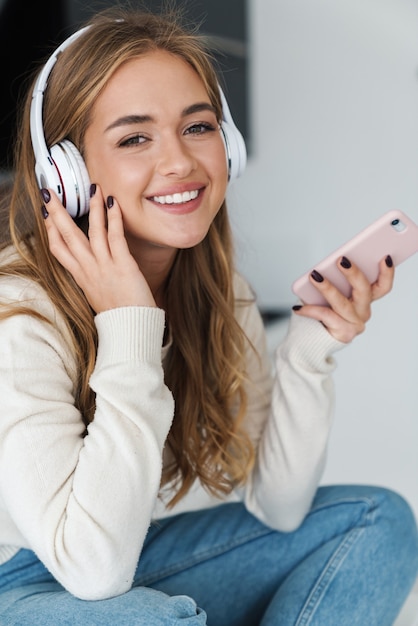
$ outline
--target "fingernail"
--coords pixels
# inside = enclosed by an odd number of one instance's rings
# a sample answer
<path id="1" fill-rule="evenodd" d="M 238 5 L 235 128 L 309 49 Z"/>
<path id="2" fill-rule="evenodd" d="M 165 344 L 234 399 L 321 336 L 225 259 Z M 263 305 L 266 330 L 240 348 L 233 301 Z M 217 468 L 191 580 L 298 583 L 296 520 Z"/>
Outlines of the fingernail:
<path id="1" fill-rule="evenodd" d="M 323 277 L 318 271 L 314 270 L 311 273 L 312 278 L 317 282 L 323 282 Z"/>
<path id="2" fill-rule="evenodd" d="M 91 198 L 95 195 L 97 186 L 96 184 L 92 183 L 90 186 L 90 198 Z"/>
<path id="3" fill-rule="evenodd" d="M 40 191 L 43 199 L 45 203 L 48 203 L 50 201 L 51 197 L 49 192 L 48 189 L 44 188 L 43 187 Z"/>
<path id="4" fill-rule="evenodd" d="M 351 267 L 351 262 L 344 256 L 343 256 L 340 263 L 343 268 L 347 269 Z"/>
<path id="5" fill-rule="evenodd" d="M 43 205 L 42 204 L 41 209 L 43 218 L 46 219 L 49 215 L 49 214 L 45 206 Z"/>
<path id="6" fill-rule="evenodd" d="M 386 262 L 387 267 L 393 267 L 393 261 L 391 256 L 389 255 L 387 255 L 385 259 L 385 264 Z"/>
<path id="7" fill-rule="evenodd" d="M 293 307 L 292 305 L 292 310 L 295 311 L 299 311 L 302 307 L 302 305 L 294 305 Z"/>
<path id="8" fill-rule="evenodd" d="M 113 207 L 114 201 L 113 196 L 108 196 L 106 202 L 108 210 L 109 209 Z"/>

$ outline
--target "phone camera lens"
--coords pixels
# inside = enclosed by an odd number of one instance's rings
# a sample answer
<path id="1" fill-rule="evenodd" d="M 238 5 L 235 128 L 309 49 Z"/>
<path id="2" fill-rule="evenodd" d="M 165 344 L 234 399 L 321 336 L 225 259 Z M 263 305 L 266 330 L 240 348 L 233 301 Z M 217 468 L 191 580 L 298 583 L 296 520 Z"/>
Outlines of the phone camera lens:
<path id="1" fill-rule="evenodd" d="M 391 225 L 394 229 L 396 231 L 399 233 L 403 232 L 406 228 L 406 224 L 400 219 L 396 218 L 391 221 Z"/>

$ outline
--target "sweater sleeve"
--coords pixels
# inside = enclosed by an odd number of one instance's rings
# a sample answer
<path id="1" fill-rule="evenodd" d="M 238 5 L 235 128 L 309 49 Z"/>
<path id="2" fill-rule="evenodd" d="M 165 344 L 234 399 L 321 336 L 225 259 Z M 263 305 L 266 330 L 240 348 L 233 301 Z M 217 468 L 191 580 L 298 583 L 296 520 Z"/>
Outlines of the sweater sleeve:
<path id="1" fill-rule="evenodd" d="M 281 531 L 291 531 L 300 525 L 309 509 L 323 472 L 334 407 L 334 391 L 332 375 L 336 365 L 333 353 L 346 345 L 334 339 L 319 322 L 305 318 L 291 316 L 286 337 L 276 351 L 273 365 L 267 351 L 265 330 L 257 307 L 254 303 L 242 308 L 241 323 L 255 349 L 248 348 L 247 358 L 249 382 L 248 386 L 249 408 L 247 418 L 247 427 L 256 446 L 256 464 L 245 489 L 244 496 L 247 508 L 266 524 Z"/>
<path id="2" fill-rule="evenodd" d="M 2 418 L 0 422 L 0 488 L 2 503 L 26 542 L 59 582 L 75 596 L 89 600 L 101 599 L 123 593 L 130 588 L 159 487 L 162 467 L 162 450 L 174 413 L 173 397 L 165 385 L 161 359 L 164 312 L 158 308 L 126 307 L 99 314 L 96 318 L 99 342 L 97 359 L 90 383 L 96 394 L 96 413 L 84 439 L 82 417 L 74 404 L 76 374 L 73 354 L 66 341 L 64 325 L 50 315 L 51 324 L 31 316 L 17 315 L 0 322 L 0 396 L 2 400 Z"/>

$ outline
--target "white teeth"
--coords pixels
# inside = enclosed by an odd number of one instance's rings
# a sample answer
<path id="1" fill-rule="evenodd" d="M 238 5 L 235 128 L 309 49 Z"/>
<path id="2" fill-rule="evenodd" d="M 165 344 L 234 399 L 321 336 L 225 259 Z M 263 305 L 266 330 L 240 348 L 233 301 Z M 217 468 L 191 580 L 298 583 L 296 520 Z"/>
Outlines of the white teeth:
<path id="1" fill-rule="evenodd" d="M 162 204 L 177 204 L 184 203 L 197 198 L 198 194 L 198 190 L 194 190 L 192 191 L 188 191 L 181 193 L 176 193 L 172 195 L 158 196 L 154 196 L 153 199 L 156 202 Z"/>

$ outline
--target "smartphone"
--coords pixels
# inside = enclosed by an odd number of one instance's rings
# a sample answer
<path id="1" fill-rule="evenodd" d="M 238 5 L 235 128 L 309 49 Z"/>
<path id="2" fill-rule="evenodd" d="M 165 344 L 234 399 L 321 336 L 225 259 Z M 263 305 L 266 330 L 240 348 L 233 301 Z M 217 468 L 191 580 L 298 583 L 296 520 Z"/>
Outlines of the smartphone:
<path id="1" fill-rule="evenodd" d="M 400 210 L 393 210 L 386 213 L 342 246 L 336 250 L 295 281 L 292 285 L 292 292 L 305 304 L 329 305 L 326 300 L 310 281 L 309 277 L 312 270 L 315 269 L 334 284 L 347 298 L 351 296 L 351 286 L 338 267 L 338 260 L 341 256 L 345 256 L 363 271 L 370 283 L 374 283 L 377 279 L 379 272 L 379 262 L 389 254 L 392 258 L 395 267 L 418 251 L 418 225 Z"/>

